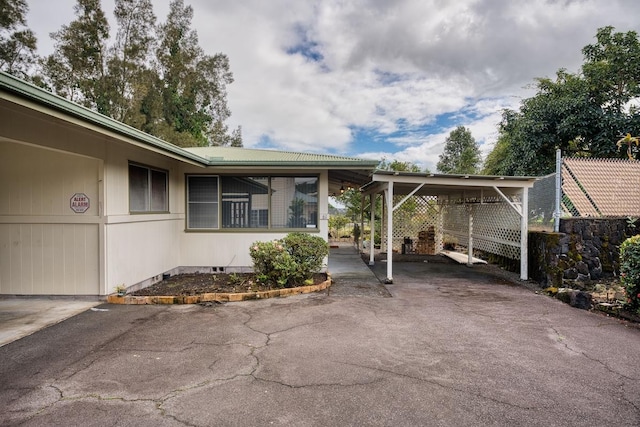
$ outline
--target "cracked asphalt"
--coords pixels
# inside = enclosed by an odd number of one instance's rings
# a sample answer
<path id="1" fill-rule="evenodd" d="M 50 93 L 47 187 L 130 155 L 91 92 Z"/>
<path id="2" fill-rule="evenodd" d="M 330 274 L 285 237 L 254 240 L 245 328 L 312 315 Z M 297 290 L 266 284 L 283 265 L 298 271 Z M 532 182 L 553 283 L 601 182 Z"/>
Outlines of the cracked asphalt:
<path id="1" fill-rule="evenodd" d="M 308 426 L 346 425 L 375 426 L 432 425 L 436 426 L 539 425 L 570 426 L 640 426 L 640 330 L 622 321 L 573 308 L 491 274 L 490 270 L 443 263 L 394 263 L 394 284 L 386 286 L 392 297 L 380 291 L 345 292 L 338 281 L 333 291 L 287 298 L 201 306 L 143 306 L 103 305 L 0 348 L 0 425 L 43 426 L 260 426 L 283 425 Z M 378 263 L 373 272 L 384 278 L 386 264 Z"/>

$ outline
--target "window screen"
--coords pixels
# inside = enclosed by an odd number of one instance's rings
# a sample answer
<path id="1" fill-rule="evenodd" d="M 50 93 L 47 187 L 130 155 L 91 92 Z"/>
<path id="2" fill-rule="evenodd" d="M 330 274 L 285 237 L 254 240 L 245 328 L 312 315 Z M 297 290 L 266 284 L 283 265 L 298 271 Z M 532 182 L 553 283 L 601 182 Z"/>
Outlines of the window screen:
<path id="1" fill-rule="evenodd" d="M 271 177 L 272 192 L 271 205 L 272 228 L 317 228 L 318 190 L 318 177 Z"/>
<path id="2" fill-rule="evenodd" d="M 218 177 L 214 176 L 189 176 L 187 181 L 188 183 L 188 196 L 187 228 L 192 229 L 218 229 Z"/>
<path id="3" fill-rule="evenodd" d="M 266 227 L 264 213 L 268 208 L 269 181 L 268 177 L 252 177 L 229 176 L 221 178 L 222 186 L 222 228 L 253 228 Z"/>
<path id="4" fill-rule="evenodd" d="M 318 177 L 276 177 L 254 176 L 187 176 L 188 195 L 187 229 L 224 229 L 317 228 L 318 194 Z"/>

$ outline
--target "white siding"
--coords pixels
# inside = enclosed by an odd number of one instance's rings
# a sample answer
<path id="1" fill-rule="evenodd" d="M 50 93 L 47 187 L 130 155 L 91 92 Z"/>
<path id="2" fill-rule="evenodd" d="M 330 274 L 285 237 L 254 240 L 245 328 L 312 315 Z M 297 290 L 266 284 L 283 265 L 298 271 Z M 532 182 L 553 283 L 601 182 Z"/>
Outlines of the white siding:
<path id="1" fill-rule="evenodd" d="M 153 215 L 145 215 L 145 219 L 138 222 L 127 222 L 108 224 L 107 229 L 108 288 L 107 293 L 113 292 L 113 287 L 119 284 L 130 286 L 158 275 L 180 265 L 179 235 L 183 222 L 183 218 L 172 215 L 164 215 L 154 219 L 148 219 Z"/>
<path id="2" fill-rule="evenodd" d="M 99 261 L 97 253 L 98 243 L 98 225 L 94 224 L 0 224 L 0 294 L 39 295 L 97 295 L 99 291 L 98 277 L 99 273 Z"/>
<path id="3" fill-rule="evenodd" d="M 92 158 L 67 154 L 51 150 L 0 140 L 0 215 L 31 216 L 98 216 L 99 166 L 100 160 Z M 70 207 L 70 199 L 76 193 L 85 193 L 92 202 L 89 210 L 81 214 L 75 213 Z"/>
<path id="4" fill-rule="evenodd" d="M 0 244 L 0 294 L 95 295 L 99 293 L 99 188 L 100 160 L 0 140 Z M 75 213 L 70 207 L 70 200 L 75 193 L 85 193 L 92 203 L 85 213 Z"/>

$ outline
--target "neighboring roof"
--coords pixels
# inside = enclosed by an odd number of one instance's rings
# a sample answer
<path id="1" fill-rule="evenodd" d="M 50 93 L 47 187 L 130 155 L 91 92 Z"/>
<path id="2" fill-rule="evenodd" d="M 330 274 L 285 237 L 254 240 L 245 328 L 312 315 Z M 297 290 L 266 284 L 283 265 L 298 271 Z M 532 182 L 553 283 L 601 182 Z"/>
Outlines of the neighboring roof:
<path id="1" fill-rule="evenodd" d="M 580 216 L 619 216 L 638 215 L 640 211 L 640 162 L 634 160 L 612 159 L 574 158 L 564 158 L 562 174 L 562 191 L 576 212 L 574 213 Z"/>
<path id="2" fill-rule="evenodd" d="M 378 161 L 348 157 L 306 153 L 286 152 L 270 150 L 261 150 L 232 147 L 202 147 L 185 149 L 174 145 L 61 97 L 6 73 L 0 71 L 0 99 L 25 105 L 33 109 L 33 104 L 57 111 L 103 129 L 114 133 L 152 149 L 174 157 L 204 166 L 236 166 L 317 167 L 332 169 L 362 169 L 370 171 L 377 167 Z"/>
<path id="3" fill-rule="evenodd" d="M 281 151 L 232 147 L 190 147 L 184 149 L 203 158 L 208 160 L 208 165 L 213 166 L 247 165 L 274 166 L 333 166 L 353 168 L 373 169 L 378 165 L 379 161 L 367 160 L 357 158 L 322 154 Z"/>

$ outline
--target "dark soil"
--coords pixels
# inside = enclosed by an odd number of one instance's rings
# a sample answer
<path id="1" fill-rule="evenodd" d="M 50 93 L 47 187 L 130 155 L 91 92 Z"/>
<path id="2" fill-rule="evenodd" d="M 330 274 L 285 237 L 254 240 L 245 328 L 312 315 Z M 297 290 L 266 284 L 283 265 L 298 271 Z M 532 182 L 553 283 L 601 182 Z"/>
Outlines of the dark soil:
<path id="1" fill-rule="evenodd" d="M 220 274 L 200 273 L 194 274 L 182 274 L 176 275 L 143 289 L 131 293 L 131 295 L 142 296 L 187 296 L 205 293 L 233 293 L 250 292 L 270 290 L 275 288 L 258 283 L 253 273 Z M 313 276 L 314 284 L 319 284 L 327 280 L 327 275 L 324 273 L 318 273 Z"/>

